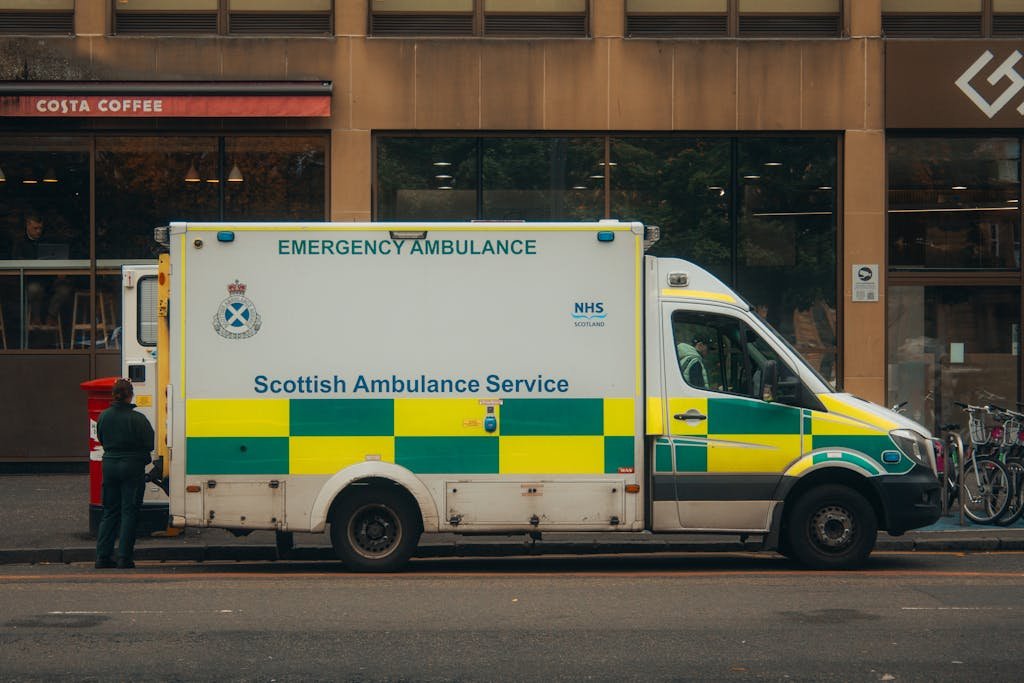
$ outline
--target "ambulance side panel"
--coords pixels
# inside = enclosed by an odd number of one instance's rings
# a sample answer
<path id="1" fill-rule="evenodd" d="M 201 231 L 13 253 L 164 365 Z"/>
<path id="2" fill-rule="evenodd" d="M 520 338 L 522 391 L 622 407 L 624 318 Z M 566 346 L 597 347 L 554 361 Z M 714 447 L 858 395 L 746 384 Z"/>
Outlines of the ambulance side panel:
<path id="1" fill-rule="evenodd" d="M 641 530 L 643 491 L 626 493 L 626 486 L 643 483 L 641 276 L 642 229 L 638 224 L 602 223 L 585 224 L 419 225 L 345 224 L 174 224 L 171 239 L 171 353 L 173 476 L 172 513 L 189 525 L 323 531 L 334 500 L 353 482 L 387 478 L 409 491 L 419 506 L 425 530 L 480 531 L 566 529 Z M 424 239 L 393 239 L 390 229 L 426 229 Z"/>

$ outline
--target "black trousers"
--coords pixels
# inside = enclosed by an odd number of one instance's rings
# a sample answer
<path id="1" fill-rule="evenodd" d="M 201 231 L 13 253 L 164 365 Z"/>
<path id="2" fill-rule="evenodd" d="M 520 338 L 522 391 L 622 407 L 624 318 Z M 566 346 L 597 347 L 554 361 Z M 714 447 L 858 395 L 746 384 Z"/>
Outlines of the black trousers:
<path id="1" fill-rule="evenodd" d="M 96 554 L 98 559 L 113 559 L 115 536 L 120 526 L 119 557 L 124 560 L 132 560 L 136 536 L 136 527 L 145 485 L 145 464 L 141 459 L 133 458 L 124 459 L 104 459 L 102 465 L 103 474 L 102 495 L 104 510 L 98 533 Z"/>

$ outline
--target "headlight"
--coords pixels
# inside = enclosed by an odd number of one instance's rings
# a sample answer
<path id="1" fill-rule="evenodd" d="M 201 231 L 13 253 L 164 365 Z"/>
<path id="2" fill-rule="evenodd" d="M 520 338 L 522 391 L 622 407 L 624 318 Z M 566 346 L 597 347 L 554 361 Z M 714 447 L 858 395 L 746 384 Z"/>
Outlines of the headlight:
<path id="1" fill-rule="evenodd" d="M 933 473 L 937 474 L 933 447 L 931 441 L 917 432 L 909 429 L 898 429 L 890 432 L 890 437 L 902 453 L 916 462 L 930 469 Z"/>

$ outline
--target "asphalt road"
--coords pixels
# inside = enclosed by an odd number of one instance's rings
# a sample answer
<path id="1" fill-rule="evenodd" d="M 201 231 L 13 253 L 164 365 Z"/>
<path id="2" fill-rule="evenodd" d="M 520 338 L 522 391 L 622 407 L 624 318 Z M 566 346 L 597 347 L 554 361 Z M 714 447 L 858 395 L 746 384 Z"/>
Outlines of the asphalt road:
<path id="1" fill-rule="evenodd" d="M 864 571 L 835 573 L 800 571 L 784 560 L 757 555 L 679 555 L 597 558 L 538 558 L 413 561 L 410 572 L 396 575 L 351 575 L 333 563 L 141 563 L 136 571 L 96 570 L 85 564 L 0 567 L 0 680 L 341 680 L 350 681 L 639 680 L 1020 680 L 1024 613 L 1024 553 L 929 554 L 878 553 Z"/>

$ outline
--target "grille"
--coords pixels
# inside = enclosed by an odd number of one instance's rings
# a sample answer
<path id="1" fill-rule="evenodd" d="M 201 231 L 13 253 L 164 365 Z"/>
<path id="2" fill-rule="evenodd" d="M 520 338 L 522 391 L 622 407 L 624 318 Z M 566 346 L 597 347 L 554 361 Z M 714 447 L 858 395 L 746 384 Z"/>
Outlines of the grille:
<path id="1" fill-rule="evenodd" d="M 73 34 L 73 12 L 0 12 L 0 34 Z"/>
<path id="2" fill-rule="evenodd" d="M 628 37 L 666 37 L 677 36 L 710 37 L 726 36 L 728 31 L 728 20 L 726 15 L 676 15 L 632 15 L 627 17 L 626 32 Z"/>
<path id="3" fill-rule="evenodd" d="M 484 19 L 485 23 L 484 34 L 492 36 L 526 36 L 587 37 L 586 16 L 582 14 L 561 15 L 557 14 L 540 14 L 536 15 L 515 13 L 503 15 L 486 15 Z"/>
<path id="4" fill-rule="evenodd" d="M 160 12 L 132 13 L 121 12 L 116 15 L 116 34 L 217 34 L 217 13 L 166 13 Z"/>
<path id="5" fill-rule="evenodd" d="M 926 15 L 918 15 L 883 15 L 882 20 L 883 34 L 889 37 L 914 37 L 923 36 L 934 37 L 981 36 L 981 16 L 972 14 Z"/>
<path id="6" fill-rule="evenodd" d="M 371 15 L 370 35 L 385 36 L 419 36 L 428 35 L 451 36 L 468 36 L 473 34 L 473 18 L 471 14 L 377 14 Z"/>
<path id="7" fill-rule="evenodd" d="M 234 12 L 229 15 L 229 33 L 234 34 L 252 34 L 323 35 L 332 33 L 330 13 L 288 13 L 284 12 L 264 13 L 254 13 Z"/>
<path id="8" fill-rule="evenodd" d="M 1024 14 L 997 14 L 993 16 L 993 36 L 1004 37 L 1024 37 Z"/>
<path id="9" fill-rule="evenodd" d="M 840 17 L 836 14 L 826 14 L 824 15 L 740 15 L 739 20 L 739 35 L 743 37 L 774 36 L 805 37 L 836 37 L 840 35 Z"/>

